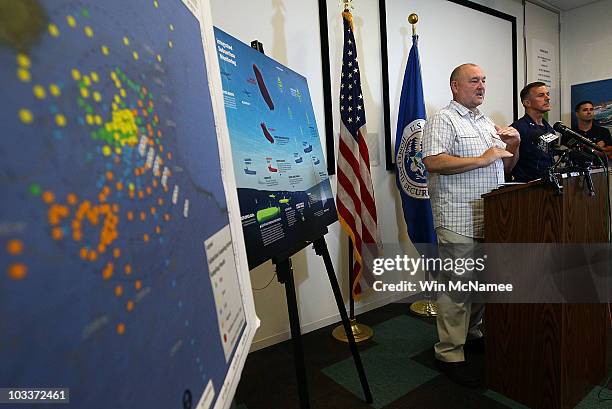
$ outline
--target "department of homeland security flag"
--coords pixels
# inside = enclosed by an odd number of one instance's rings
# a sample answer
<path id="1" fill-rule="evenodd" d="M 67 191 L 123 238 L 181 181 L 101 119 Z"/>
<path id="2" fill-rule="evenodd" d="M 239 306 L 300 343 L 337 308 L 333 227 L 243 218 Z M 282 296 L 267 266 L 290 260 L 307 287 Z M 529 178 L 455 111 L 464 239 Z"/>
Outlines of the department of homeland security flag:
<path id="1" fill-rule="evenodd" d="M 426 116 L 422 86 L 421 71 L 418 50 L 418 36 L 413 35 L 413 43 L 409 54 L 401 92 L 396 135 L 396 177 L 401 196 L 404 216 L 410 239 L 413 243 L 436 243 L 436 237 L 433 225 L 432 214 L 427 185 L 427 172 L 422 160 L 422 130 L 425 124 Z"/>
<path id="2" fill-rule="evenodd" d="M 380 242 L 378 233 L 376 209 L 370 171 L 369 154 L 364 136 L 366 123 L 355 39 L 353 33 L 351 12 L 343 11 L 344 45 L 340 92 L 340 126 L 339 151 L 337 166 L 337 198 L 336 202 L 339 219 L 342 227 L 352 239 L 355 259 L 351 276 L 351 286 L 353 295 L 356 299 L 362 292 L 361 281 L 363 267 L 371 265 L 371 258 L 376 257 Z"/>

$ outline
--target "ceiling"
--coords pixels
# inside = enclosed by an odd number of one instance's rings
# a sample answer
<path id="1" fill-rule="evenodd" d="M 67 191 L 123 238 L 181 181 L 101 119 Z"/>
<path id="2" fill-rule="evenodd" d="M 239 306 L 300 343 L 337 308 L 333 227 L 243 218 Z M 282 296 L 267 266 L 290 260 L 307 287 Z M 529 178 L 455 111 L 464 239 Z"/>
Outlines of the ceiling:
<path id="1" fill-rule="evenodd" d="M 598 0 L 545 0 L 541 3 L 546 3 L 562 11 L 566 11 L 600 1 Z"/>

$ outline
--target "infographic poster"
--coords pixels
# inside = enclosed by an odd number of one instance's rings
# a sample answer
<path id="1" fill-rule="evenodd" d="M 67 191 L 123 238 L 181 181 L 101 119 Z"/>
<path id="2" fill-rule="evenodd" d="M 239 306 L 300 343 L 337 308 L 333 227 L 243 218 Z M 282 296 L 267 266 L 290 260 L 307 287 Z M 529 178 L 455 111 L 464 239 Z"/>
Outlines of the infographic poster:
<path id="1" fill-rule="evenodd" d="M 232 402 L 227 384 L 237 381 L 249 347 L 247 336 L 251 307 L 244 302 L 239 274 L 248 276 L 246 258 L 239 273 L 233 244 L 224 185 L 221 176 L 219 148 L 205 55 L 215 57 L 210 19 L 208 25 L 210 48 L 206 55 L 202 39 L 203 13 L 197 1 L 187 4 L 180 0 L 23 0 L 3 9 L 0 24 L 7 28 L 0 37 L 0 189 L 2 193 L 0 209 L 0 386 L 4 388 L 62 388 L 68 390 L 68 408 L 223 408 Z M 41 402 L 20 403 L 9 407 L 39 407 Z"/>
<path id="2" fill-rule="evenodd" d="M 285 251 L 293 249 L 305 240 L 316 238 L 324 232 L 325 227 L 337 220 L 336 209 L 317 128 L 306 78 L 243 43 L 219 29 L 215 28 L 216 45 L 221 73 L 225 110 L 230 137 L 235 176 L 249 264 L 252 268 Z"/>

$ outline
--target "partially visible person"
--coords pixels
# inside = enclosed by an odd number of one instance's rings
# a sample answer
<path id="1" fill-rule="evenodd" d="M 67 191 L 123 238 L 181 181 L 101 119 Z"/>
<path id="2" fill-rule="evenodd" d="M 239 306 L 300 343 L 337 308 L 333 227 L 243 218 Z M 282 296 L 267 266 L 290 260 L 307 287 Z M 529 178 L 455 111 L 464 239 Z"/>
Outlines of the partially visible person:
<path id="1" fill-rule="evenodd" d="M 543 177 L 554 162 L 552 150 L 547 142 L 540 140 L 540 136 L 549 133 L 555 133 L 552 127 L 544 118 L 544 114 L 550 111 L 550 93 L 545 83 L 537 81 L 528 84 L 520 91 L 520 98 L 525 110 L 525 115 L 510 125 L 519 131 L 521 139 L 518 162 L 512 171 L 513 180 L 520 182 L 526 182 Z"/>
<path id="2" fill-rule="evenodd" d="M 469 257 L 476 243 L 481 242 L 484 236 L 484 208 L 482 195 L 496 188 L 505 181 L 505 175 L 514 167 L 520 139 L 519 133 L 512 127 L 502 128 L 497 126 L 477 108 L 484 102 L 486 77 L 482 69 L 476 64 L 463 64 L 454 69 L 450 77 L 450 86 L 453 98 L 449 105 L 431 117 L 424 127 L 422 139 L 423 162 L 429 173 L 428 184 L 434 221 L 441 259 Z M 437 301 L 438 307 L 437 326 L 439 341 L 434 348 L 437 367 L 454 382 L 469 387 L 477 387 L 480 382 L 467 366 L 464 348 L 483 349 L 484 341 L 479 327 L 484 313 L 484 305 L 471 302 L 469 297 L 449 291 L 439 291 Z M 464 276 L 462 272 L 441 272 L 439 282 L 447 282 Z"/>
<path id="3" fill-rule="evenodd" d="M 577 120 L 577 127 L 571 128 L 604 149 L 604 153 L 601 153 L 600 156 L 608 155 L 606 156 L 612 159 L 612 138 L 610 132 L 607 128 L 599 126 L 594 123 L 594 104 L 589 99 L 578 103 L 575 107 L 575 113 Z M 566 145 L 570 138 L 564 136 L 561 142 Z"/>

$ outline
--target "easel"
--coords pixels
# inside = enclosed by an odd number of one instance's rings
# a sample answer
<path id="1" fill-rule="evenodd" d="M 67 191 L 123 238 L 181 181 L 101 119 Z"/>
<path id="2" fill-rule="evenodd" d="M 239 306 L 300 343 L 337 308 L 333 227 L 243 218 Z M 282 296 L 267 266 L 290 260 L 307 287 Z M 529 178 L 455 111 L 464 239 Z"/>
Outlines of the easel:
<path id="1" fill-rule="evenodd" d="M 301 333 L 291 258 L 295 254 L 312 243 L 316 254 L 322 256 L 342 321 L 364 394 L 367 403 L 373 403 L 373 399 L 349 321 L 331 259 L 324 236 L 329 231 L 325 226 L 320 233 L 297 244 L 287 251 L 272 258 L 272 262 L 276 266 L 277 280 L 285 286 L 288 312 L 294 355 L 294 359 L 300 404 L 301 409 L 310 409 L 308 387 Z M 264 54 L 263 44 L 257 40 L 252 40 L 251 47 Z"/>
<path id="2" fill-rule="evenodd" d="M 373 403 L 373 399 L 349 321 L 331 259 L 324 236 L 328 232 L 326 227 L 323 233 L 314 240 L 308 240 L 299 245 L 294 249 L 284 254 L 276 256 L 271 260 L 276 267 L 278 281 L 285 286 L 290 327 L 294 354 L 294 358 L 300 403 L 300 408 L 305 409 L 310 408 L 306 372 L 303 349 L 301 338 L 301 330 L 297 305 L 292 265 L 290 257 L 308 245 L 312 243 L 316 254 L 322 257 L 342 321 L 364 394 L 367 403 Z"/>

